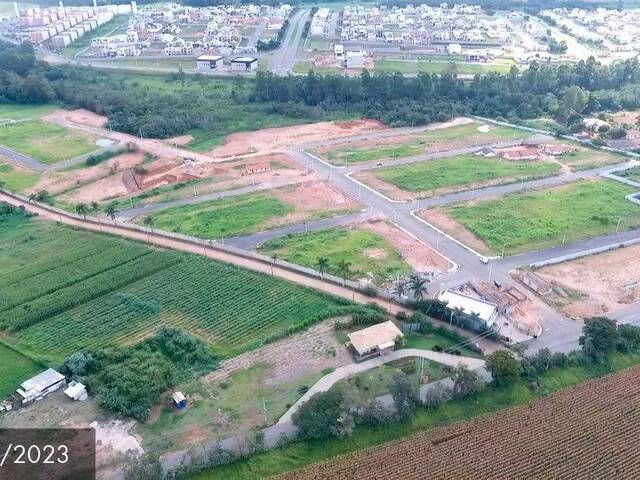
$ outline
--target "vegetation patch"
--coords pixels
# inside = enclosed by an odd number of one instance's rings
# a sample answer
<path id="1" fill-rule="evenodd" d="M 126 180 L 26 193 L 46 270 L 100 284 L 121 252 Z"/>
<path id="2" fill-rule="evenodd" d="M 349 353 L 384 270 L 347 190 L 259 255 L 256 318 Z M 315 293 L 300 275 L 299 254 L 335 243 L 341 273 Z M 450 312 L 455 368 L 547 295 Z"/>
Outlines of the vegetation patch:
<path id="1" fill-rule="evenodd" d="M 40 105 L 18 104 L 0 104 L 0 124 L 5 120 L 13 120 L 15 121 L 31 119 L 37 119 L 61 107 L 51 104 Z"/>
<path id="2" fill-rule="evenodd" d="M 557 163 L 545 162 L 520 162 L 504 160 L 496 157 L 490 158 L 472 155 L 462 155 L 400 166 L 371 170 L 373 175 L 403 190 L 414 192 L 432 192 L 446 187 L 461 186 L 472 184 L 497 184 L 501 179 L 505 181 L 528 180 L 552 175 L 558 173 L 561 167 Z"/>
<path id="3" fill-rule="evenodd" d="M 19 169 L 9 164 L 0 162 L 0 186 L 11 191 L 22 192 L 36 184 L 40 178 L 40 174 L 28 172 L 28 171 Z"/>
<path id="4" fill-rule="evenodd" d="M 430 74 L 451 73 L 466 75 L 484 74 L 492 72 L 501 73 L 507 73 L 511 70 L 511 65 L 470 63 L 462 62 L 426 61 L 381 60 L 376 60 L 374 66 L 376 71 L 393 73 L 398 72 L 405 74 L 430 73 Z"/>
<path id="5" fill-rule="evenodd" d="M 11 347 L 0 342 L 0 399 L 3 399 L 17 389 L 21 383 L 44 369 L 44 367 L 28 357 L 20 353 Z"/>
<path id="6" fill-rule="evenodd" d="M 573 183 L 569 185 L 535 192 L 510 194 L 502 198 L 449 207 L 443 210 L 482 240 L 490 247 L 493 253 L 500 254 L 504 245 L 506 254 L 514 254 L 557 245 L 563 242 L 570 242 L 605 234 L 615 233 L 619 223 L 619 229 L 636 228 L 640 223 L 640 207 L 626 200 L 625 196 L 635 191 L 633 187 L 607 180 L 588 180 Z"/>
<path id="7" fill-rule="evenodd" d="M 44 122 L 39 120 L 29 120 L 22 122 L 0 126 L 0 143 L 18 152 L 26 155 L 40 162 L 49 164 L 71 159 L 91 152 L 97 149 L 92 138 L 88 136 L 51 123 Z"/>

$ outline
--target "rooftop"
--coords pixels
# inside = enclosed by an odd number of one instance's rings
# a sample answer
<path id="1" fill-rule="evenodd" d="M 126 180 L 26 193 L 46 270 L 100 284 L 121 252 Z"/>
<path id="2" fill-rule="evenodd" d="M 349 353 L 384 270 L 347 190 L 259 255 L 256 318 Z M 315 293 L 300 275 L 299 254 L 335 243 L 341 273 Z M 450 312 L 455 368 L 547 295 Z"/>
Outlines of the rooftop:
<path id="1" fill-rule="evenodd" d="M 496 304 L 480 299 L 472 297 L 447 289 L 438 298 L 440 301 L 447 302 L 447 306 L 454 309 L 457 308 L 468 314 L 476 313 L 483 320 L 487 323 L 487 326 L 491 326 L 495 320 L 493 318 L 497 308 Z"/>
<path id="2" fill-rule="evenodd" d="M 392 321 L 386 321 L 349 334 L 348 337 L 352 345 L 357 352 L 362 355 L 377 347 L 383 348 L 394 342 L 396 338 L 404 335 Z"/>

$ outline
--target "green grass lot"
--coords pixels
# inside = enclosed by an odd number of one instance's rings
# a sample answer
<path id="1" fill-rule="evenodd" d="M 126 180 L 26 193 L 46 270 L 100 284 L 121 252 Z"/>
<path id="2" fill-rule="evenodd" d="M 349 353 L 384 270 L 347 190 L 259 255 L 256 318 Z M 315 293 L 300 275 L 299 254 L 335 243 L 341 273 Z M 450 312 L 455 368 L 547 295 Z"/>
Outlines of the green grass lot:
<path id="1" fill-rule="evenodd" d="M 507 73 L 511 70 L 511 65 L 457 62 L 435 61 L 415 61 L 393 60 L 376 60 L 374 64 L 375 70 L 381 72 L 399 72 L 404 74 L 433 73 L 441 73 L 449 71 L 454 67 L 456 73 L 465 75 L 484 74 L 492 72 L 501 73 Z"/>
<path id="2" fill-rule="evenodd" d="M 152 59 L 136 58 L 127 58 L 100 60 L 92 63 L 99 65 L 105 64 L 108 65 L 131 67 L 164 69 L 172 71 L 177 71 L 179 67 L 186 71 L 195 69 L 195 57 L 191 58 L 186 58 L 182 57 L 178 58 L 167 57 L 167 58 Z"/>
<path id="3" fill-rule="evenodd" d="M 258 230 L 270 220 L 288 214 L 293 210 L 275 197 L 267 194 L 247 194 L 212 201 L 171 208 L 151 214 L 155 226 L 159 229 L 166 230 L 208 239 L 216 239 L 250 233 Z M 142 222 L 142 217 L 137 221 Z"/>
<path id="4" fill-rule="evenodd" d="M 365 229 L 351 228 L 333 228 L 274 239 L 266 242 L 259 249 L 260 253 L 267 255 L 278 254 L 279 258 L 297 264 L 317 269 L 317 258 L 326 257 L 330 262 L 327 272 L 335 275 L 342 276 L 337 267 L 342 260 L 351 263 L 349 278 L 354 279 L 366 277 L 368 273 L 372 273 L 376 279 L 383 280 L 400 272 L 402 274 L 410 273 L 411 268 L 401 259 L 400 255 L 386 239 L 379 235 Z M 373 249 L 379 250 L 385 253 L 384 258 L 374 258 L 366 253 Z"/>
<path id="5" fill-rule="evenodd" d="M 215 351 L 223 357 L 258 347 L 268 337 L 279 336 L 325 318 L 342 315 L 361 308 L 348 302 L 265 275 L 180 252 L 151 249 L 140 243 L 35 220 L 19 218 L 15 214 L 0 223 L 0 329 L 9 343 L 37 359 L 55 362 L 76 351 L 133 343 L 149 335 L 161 324 L 173 325 L 187 330 L 212 344 Z"/>
<path id="6" fill-rule="evenodd" d="M 548 162 L 522 162 L 510 161 L 495 157 L 489 158 L 472 155 L 462 155 L 423 162 L 373 170 L 371 174 L 403 190 L 414 192 L 433 192 L 439 189 L 472 184 L 499 184 L 501 179 L 505 181 L 527 180 L 549 176 L 558 173 L 561 167 L 559 164 Z"/>
<path id="7" fill-rule="evenodd" d="M 579 145 L 577 150 L 563 155 L 558 158 L 562 163 L 569 166 L 572 170 L 577 171 L 585 170 L 624 162 L 629 159 L 621 154 L 609 152 L 602 150 L 587 148 Z"/>
<path id="8" fill-rule="evenodd" d="M 458 342 L 437 332 L 431 332 L 426 334 L 416 333 L 409 333 L 405 335 L 405 344 L 403 348 L 415 348 L 429 350 L 433 350 L 435 346 L 440 346 L 445 350 L 455 347 L 455 349 L 460 351 L 462 356 L 477 358 L 481 358 L 482 355 L 468 347 L 460 347 Z"/>
<path id="9" fill-rule="evenodd" d="M 417 388 L 421 385 L 421 374 L 429 376 L 429 382 L 437 381 L 447 376 L 443 365 L 436 362 L 421 358 L 409 357 L 392 362 L 358 374 L 352 375 L 345 379 L 338 382 L 332 387 L 333 389 L 350 388 L 354 389 L 357 393 L 359 398 L 371 400 L 375 398 L 389 393 L 389 386 L 395 377 L 402 373 L 406 374 L 413 385 Z"/>
<path id="10" fill-rule="evenodd" d="M 30 173 L 18 169 L 9 164 L 0 162 L 0 181 L 4 182 L 6 188 L 11 191 L 18 192 L 22 192 L 36 184 L 41 176 L 37 173 Z"/>
<path id="11" fill-rule="evenodd" d="M 309 387 L 322 377 L 322 373 L 312 374 L 295 380 L 274 385 L 268 381 L 270 366 L 264 363 L 257 363 L 248 368 L 236 371 L 227 379 L 222 382 L 212 383 L 199 378 L 178 387 L 190 399 L 198 399 L 190 404 L 187 411 L 178 411 L 170 405 L 163 407 L 157 418 L 139 426 L 135 431 L 143 437 L 143 446 L 153 451 L 161 448 L 178 449 L 202 443 L 202 436 L 206 434 L 207 440 L 221 440 L 235 434 L 239 431 L 246 431 L 265 420 L 264 406 L 266 406 L 268 424 L 274 424 L 301 395 L 304 387 Z M 198 435 L 191 436 L 184 433 L 193 429 Z"/>
<path id="12" fill-rule="evenodd" d="M 51 164 L 92 152 L 98 148 L 91 137 L 51 123 L 47 123 L 39 120 L 31 120 L 23 122 L 0 126 L 0 144 L 4 145 L 43 163 Z"/>
<path id="13" fill-rule="evenodd" d="M 338 68 L 326 67 L 314 67 L 310 60 L 303 60 L 295 63 L 293 68 L 293 72 L 297 74 L 307 74 L 311 69 L 316 73 L 326 75 L 336 75 L 342 73 L 342 69 Z"/>
<path id="14" fill-rule="evenodd" d="M 0 342 L 0 399 L 4 399 L 15 390 L 23 382 L 34 375 L 45 369 L 33 360 L 10 347 Z"/>
<path id="15" fill-rule="evenodd" d="M 633 181 L 640 182 L 640 167 L 633 167 L 631 168 L 623 171 L 615 172 L 615 175 L 628 179 Z"/>
<path id="16" fill-rule="evenodd" d="M 602 376 L 640 363 L 640 354 L 627 355 L 615 354 L 612 358 L 611 367 L 589 364 L 561 369 L 553 369 L 541 375 L 538 388 L 522 381 L 505 388 L 488 387 L 483 389 L 477 394 L 466 399 L 450 401 L 434 409 L 420 408 L 415 416 L 408 422 L 392 426 L 376 427 L 358 427 L 351 436 L 344 438 L 297 442 L 281 449 L 275 449 L 231 464 L 206 471 L 193 477 L 198 480 L 255 480 L 289 471 L 342 454 L 353 452 L 394 440 L 419 432 L 470 419 L 495 412 L 505 408 L 523 404 L 551 394 L 561 389 L 573 386 L 592 378 Z"/>
<path id="17" fill-rule="evenodd" d="M 496 127 L 486 133 L 482 133 L 477 130 L 479 123 L 474 123 L 427 131 L 414 135 L 408 135 L 405 142 L 380 146 L 372 148 L 355 148 L 348 146 L 338 147 L 325 153 L 319 153 L 319 155 L 334 165 L 343 165 L 347 163 L 358 163 L 391 158 L 400 158 L 413 156 L 428 152 L 442 151 L 451 142 L 459 142 L 467 146 L 477 144 L 481 145 L 514 139 L 526 138 L 530 136 L 529 132 L 503 127 Z"/>
<path id="18" fill-rule="evenodd" d="M 633 187 L 607 180 L 585 180 L 563 186 L 530 193 L 517 193 L 493 200 L 482 201 L 471 205 L 461 204 L 445 208 L 445 212 L 451 216 L 485 242 L 494 254 L 500 254 L 502 248 L 506 243 L 506 254 L 513 254 L 560 245 L 566 231 L 566 241 L 571 242 L 601 235 L 614 233 L 619 219 L 621 219 L 620 230 L 634 228 L 640 225 L 640 207 L 624 199 L 626 195 L 635 191 Z"/>
<path id="19" fill-rule="evenodd" d="M 59 108 L 59 106 L 50 104 L 40 105 L 30 105 L 8 104 L 0 104 L 0 122 L 7 119 L 16 120 L 37 119 Z"/>
<path id="20" fill-rule="evenodd" d="M 91 39 L 97 37 L 106 36 L 115 29 L 122 29 L 121 27 L 125 26 L 129 15 L 116 15 L 112 20 L 99 26 L 94 30 L 82 36 L 63 49 L 63 54 L 71 59 L 79 52 L 91 44 Z"/>

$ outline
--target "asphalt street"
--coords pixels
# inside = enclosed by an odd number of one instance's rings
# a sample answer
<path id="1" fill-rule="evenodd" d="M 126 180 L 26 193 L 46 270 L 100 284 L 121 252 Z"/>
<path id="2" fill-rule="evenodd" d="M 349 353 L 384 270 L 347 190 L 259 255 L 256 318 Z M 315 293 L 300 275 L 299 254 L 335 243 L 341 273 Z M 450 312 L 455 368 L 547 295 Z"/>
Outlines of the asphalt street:
<path id="1" fill-rule="evenodd" d="M 310 10 L 306 9 L 302 9 L 292 16 L 280 47 L 274 53 L 269 62 L 269 69 L 272 73 L 283 75 L 291 72 L 296 60 L 296 56 L 302 37 L 304 25 L 309 17 Z"/>

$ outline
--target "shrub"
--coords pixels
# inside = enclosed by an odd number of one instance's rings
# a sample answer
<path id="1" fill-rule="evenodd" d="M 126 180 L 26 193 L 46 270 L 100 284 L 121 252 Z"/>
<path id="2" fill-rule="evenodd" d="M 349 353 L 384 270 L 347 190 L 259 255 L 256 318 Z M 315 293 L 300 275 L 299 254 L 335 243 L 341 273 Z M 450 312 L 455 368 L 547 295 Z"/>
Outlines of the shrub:
<path id="1" fill-rule="evenodd" d="M 341 389 L 331 389 L 331 390 L 314 395 L 295 412 L 292 417 L 293 424 L 299 428 L 301 436 L 305 438 L 321 439 L 335 436 L 342 437 L 350 434 L 355 427 L 355 416 L 353 406 Z"/>
<path id="2" fill-rule="evenodd" d="M 390 385 L 389 390 L 393 400 L 396 416 L 399 421 L 403 421 L 407 420 L 413 416 L 420 402 L 418 391 L 407 376 L 403 374 L 395 376 Z"/>
<path id="3" fill-rule="evenodd" d="M 493 381 L 496 385 L 507 385 L 515 382 L 520 375 L 521 371 L 521 363 L 514 357 L 512 353 L 504 350 L 499 350 L 486 357 L 486 367 L 491 373 Z"/>

